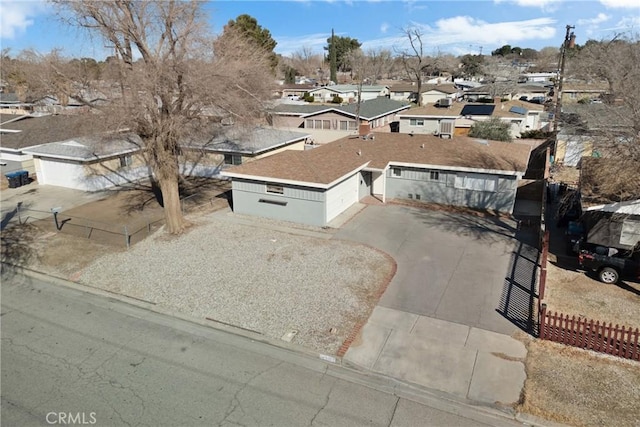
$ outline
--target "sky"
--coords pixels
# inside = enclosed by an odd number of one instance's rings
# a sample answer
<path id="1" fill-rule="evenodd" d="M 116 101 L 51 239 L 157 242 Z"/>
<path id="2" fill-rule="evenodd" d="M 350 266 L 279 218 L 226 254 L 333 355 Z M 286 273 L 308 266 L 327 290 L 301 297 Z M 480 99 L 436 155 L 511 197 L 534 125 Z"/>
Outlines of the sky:
<path id="1" fill-rule="evenodd" d="M 590 39 L 600 40 L 610 38 L 619 33 L 640 34 L 640 0 L 600 0 L 584 1 L 562 0 L 478 0 L 474 1 L 394 0 L 324 0 L 254 1 L 202 1 L 203 8 L 208 12 L 210 28 L 218 34 L 228 21 L 244 13 L 254 17 L 262 28 L 268 29 L 277 44 L 275 52 L 288 57 L 304 48 L 321 54 L 333 29 L 338 36 L 356 38 L 364 50 L 385 48 L 395 52 L 407 48 L 407 38 L 402 36 L 403 29 L 411 28 L 421 30 L 425 54 L 486 54 L 506 44 L 538 50 L 548 46 L 559 48 L 564 40 L 567 25 L 575 26 L 576 43 L 583 44 Z M 91 57 L 101 61 L 110 53 L 101 41 L 60 22 L 51 4 L 38 0 L 0 0 L 0 44 L 3 49 L 10 48 L 10 55 L 16 55 L 23 49 L 33 49 L 43 54 L 60 48 L 64 55 L 71 57 Z"/>

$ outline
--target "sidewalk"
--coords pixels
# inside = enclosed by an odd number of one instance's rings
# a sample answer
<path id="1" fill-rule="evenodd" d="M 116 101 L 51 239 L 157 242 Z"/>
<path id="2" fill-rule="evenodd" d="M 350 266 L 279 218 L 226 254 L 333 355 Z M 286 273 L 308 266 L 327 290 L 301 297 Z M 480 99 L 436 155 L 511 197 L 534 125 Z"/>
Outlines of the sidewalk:
<path id="1" fill-rule="evenodd" d="M 415 384 L 444 392 L 471 402 L 503 408 L 517 403 L 526 378 L 524 363 L 526 349 L 522 343 L 506 335 L 414 314 L 377 306 L 361 332 L 343 358 L 343 363 L 372 371 Z"/>

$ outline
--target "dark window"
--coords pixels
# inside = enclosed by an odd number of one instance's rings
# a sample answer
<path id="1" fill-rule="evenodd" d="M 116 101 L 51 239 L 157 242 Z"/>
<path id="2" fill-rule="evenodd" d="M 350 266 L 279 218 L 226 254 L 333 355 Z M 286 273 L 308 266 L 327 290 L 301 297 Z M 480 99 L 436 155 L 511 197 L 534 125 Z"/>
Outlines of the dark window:
<path id="1" fill-rule="evenodd" d="M 241 165 L 242 163 L 242 159 L 241 155 L 233 154 L 225 154 L 224 157 L 224 164 L 229 165 Z"/>
<path id="2" fill-rule="evenodd" d="M 402 174 L 402 172 L 400 168 L 392 168 L 393 172 L 393 175 L 396 176 L 401 176 Z"/>
<path id="3" fill-rule="evenodd" d="M 131 166 L 132 162 L 132 157 L 131 155 L 127 155 L 119 158 L 120 166 L 121 167 L 126 167 Z"/>
<path id="4" fill-rule="evenodd" d="M 430 180 L 439 180 L 439 171 L 430 171 Z"/>
<path id="5" fill-rule="evenodd" d="M 284 194 L 284 190 L 283 186 L 275 185 L 271 185 L 267 184 L 266 187 L 266 191 L 267 193 L 280 194 Z"/>

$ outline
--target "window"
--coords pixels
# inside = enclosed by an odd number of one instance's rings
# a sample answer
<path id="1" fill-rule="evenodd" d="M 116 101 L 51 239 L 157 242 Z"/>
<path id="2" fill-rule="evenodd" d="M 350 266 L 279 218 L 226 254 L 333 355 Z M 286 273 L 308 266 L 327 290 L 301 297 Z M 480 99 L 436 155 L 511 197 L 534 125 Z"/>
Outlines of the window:
<path id="1" fill-rule="evenodd" d="M 313 120 L 311 119 L 307 119 L 305 122 L 305 127 L 308 128 L 312 129 L 313 127 Z"/>
<path id="2" fill-rule="evenodd" d="M 357 126 L 356 121 L 349 121 L 349 130 L 357 130 Z"/>
<path id="3" fill-rule="evenodd" d="M 472 175 L 457 175 L 455 179 L 455 188 L 464 189 L 475 191 L 497 192 L 497 184 L 498 178 L 495 176 L 479 174 L 474 174 Z"/>
<path id="4" fill-rule="evenodd" d="M 132 162 L 132 157 L 131 155 L 127 155 L 119 158 L 120 167 L 124 168 L 125 167 L 131 166 Z"/>
<path id="5" fill-rule="evenodd" d="M 284 194 L 284 187 L 280 185 L 273 185 L 267 184 L 266 187 L 266 191 L 267 193 L 280 194 Z"/>
<path id="6" fill-rule="evenodd" d="M 340 121 L 339 124 L 339 129 L 344 131 L 348 130 L 348 121 Z"/>
<path id="7" fill-rule="evenodd" d="M 241 155 L 235 154 L 224 154 L 224 164 L 227 165 L 238 165 L 242 164 L 242 159 Z"/>
<path id="8" fill-rule="evenodd" d="M 393 174 L 394 176 L 398 176 L 398 177 L 402 175 L 402 172 L 400 168 L 392 168 Z"/>
<path id="9" fill-rule="evenodd" d="M 430 175 L 429 179 L 438 181 L 439 179 L 439 171 L 430 171 Z"/>
<path id="10" fill-rule="evenodd" d="M 424 119 L 410 119 L 410 126 L 424 126 Z"/>
<path id="11" fill-rule="evenodd" d="M 322 129 L 330 129 L 330 120 L 323 120 L 322 123 Z"/>

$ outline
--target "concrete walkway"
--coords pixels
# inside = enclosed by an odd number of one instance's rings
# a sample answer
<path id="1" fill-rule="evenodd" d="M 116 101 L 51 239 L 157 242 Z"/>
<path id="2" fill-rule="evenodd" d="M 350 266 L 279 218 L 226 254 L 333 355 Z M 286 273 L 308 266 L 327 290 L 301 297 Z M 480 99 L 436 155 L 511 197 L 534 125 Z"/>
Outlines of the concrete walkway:
<path id="1" fill-rule="evenodd" d="M 343 363 L 372 371 L 415 384 L 447 393 L 459 398 L 487 405 L 502 407 L 512 405 L 518 401 L 526 376 L 523 362 L 526 356 L 526 348 L 522 343 L 506 335 L 472 327 L 388 308 L 377 306 L 366 324 L 343 358 Z"/>

